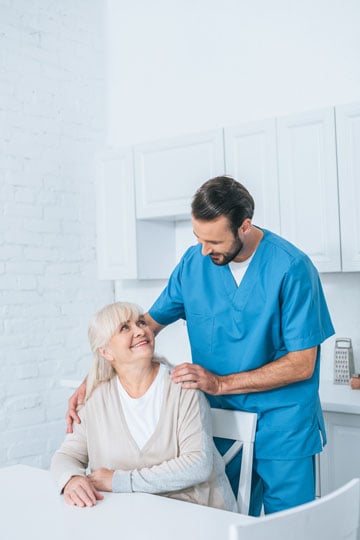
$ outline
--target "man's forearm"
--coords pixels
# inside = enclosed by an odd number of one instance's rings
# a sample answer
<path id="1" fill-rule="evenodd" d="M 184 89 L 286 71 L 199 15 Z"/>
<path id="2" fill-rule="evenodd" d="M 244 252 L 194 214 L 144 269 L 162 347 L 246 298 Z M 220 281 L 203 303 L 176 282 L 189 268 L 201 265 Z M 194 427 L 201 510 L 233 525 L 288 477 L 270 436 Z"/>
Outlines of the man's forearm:
<path id="1" fill-rule="evenodd" d="M 219 377 L 219 388 L 216 394 L 219 395 L 252 393 L 270 390 L 311 378 L 315 367 L 316 360 L 317 346 L 309 349 L 289 353 L 285 356 L 266 365 L 253 370 L 237 373 Z"/>

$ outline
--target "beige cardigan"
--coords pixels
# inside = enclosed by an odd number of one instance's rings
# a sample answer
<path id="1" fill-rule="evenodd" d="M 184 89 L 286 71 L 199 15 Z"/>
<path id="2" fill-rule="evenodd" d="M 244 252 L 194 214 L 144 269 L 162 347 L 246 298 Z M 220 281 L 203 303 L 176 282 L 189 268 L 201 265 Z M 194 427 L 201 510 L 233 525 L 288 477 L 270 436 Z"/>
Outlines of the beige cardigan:
<path id="1" fill-rule="evenodd" d="M 61 491 L 72 475 L 86 475 L 86 469 L 94 470 L 103 467 L 116 471 L 113 478 L 113 492 L 140 492 L 155 493 L 187 501 L 229 510 L 236 511 L 236 501 L 225 473 L 223 461 L 213 442 L 211 429 L 210 408 L 204 395 L 199 391 L 182 389 L 181 385 L 174 384 L 166 372 L 164 386 L 164 397 L 159 422 L 154 432 L 143 448 L 139 448 L 131 435 L 124 417 L 115 377 L 97 387 L 80 411 L 81 424 L 74 424 L 74 433 L 67 435 L 65 440 L 52 459 L 51 469 Z"/>

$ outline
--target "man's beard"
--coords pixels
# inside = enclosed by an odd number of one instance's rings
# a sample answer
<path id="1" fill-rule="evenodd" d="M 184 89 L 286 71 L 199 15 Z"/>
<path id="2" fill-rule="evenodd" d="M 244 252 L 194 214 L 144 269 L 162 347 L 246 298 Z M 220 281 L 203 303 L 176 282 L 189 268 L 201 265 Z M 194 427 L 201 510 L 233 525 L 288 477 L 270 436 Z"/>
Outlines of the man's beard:
<path id="1" fill-rule="evenodd" d="M 243 249 L 243 244 L 239 238 L 235 238 L 230 251 L 223 253 L 213 253 L 209 255 L 211 259 L 214 264 L 219 266 L 223 266 L 227 264 L 233 260 L 239 253 Z"/>

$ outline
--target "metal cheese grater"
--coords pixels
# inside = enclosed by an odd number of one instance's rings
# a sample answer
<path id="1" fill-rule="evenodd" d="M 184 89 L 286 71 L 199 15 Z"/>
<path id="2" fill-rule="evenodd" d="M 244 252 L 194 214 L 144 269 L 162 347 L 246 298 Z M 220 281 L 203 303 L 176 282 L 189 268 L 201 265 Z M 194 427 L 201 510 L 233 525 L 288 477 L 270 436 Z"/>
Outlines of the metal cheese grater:
<path id="1" fill-rule="evenodd" d="M 349 384 L 350 379 L 354 373 L 354 365 L 352 344 L 350 338 L 338 338 L 335 340 L 334 361 L 334 384 Z"/>

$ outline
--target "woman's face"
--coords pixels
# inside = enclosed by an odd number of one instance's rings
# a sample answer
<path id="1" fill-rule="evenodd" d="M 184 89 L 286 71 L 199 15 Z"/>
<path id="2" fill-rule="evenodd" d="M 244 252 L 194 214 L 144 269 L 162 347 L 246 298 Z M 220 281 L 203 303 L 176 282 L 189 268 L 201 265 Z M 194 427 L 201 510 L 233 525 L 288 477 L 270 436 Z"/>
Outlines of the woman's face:
<path id="1" fill-rule="evenodd" d="M 131 319 L 121 324 L 104 349 L 102 353 L 105 358 L 111 363 L 118 362 L 133 362 L 142 359 L 151 361 L 154 351 L 154 334 L 141 315 L 138 320 Z"/>

